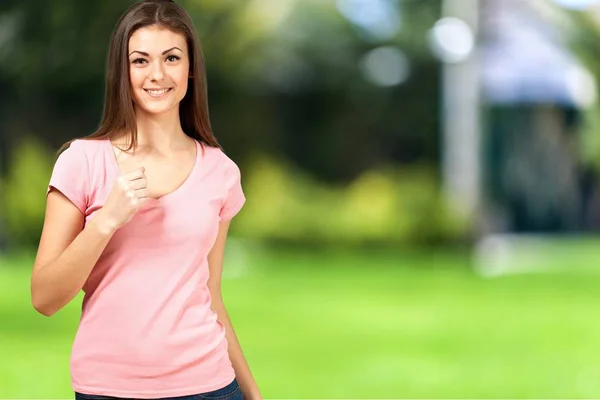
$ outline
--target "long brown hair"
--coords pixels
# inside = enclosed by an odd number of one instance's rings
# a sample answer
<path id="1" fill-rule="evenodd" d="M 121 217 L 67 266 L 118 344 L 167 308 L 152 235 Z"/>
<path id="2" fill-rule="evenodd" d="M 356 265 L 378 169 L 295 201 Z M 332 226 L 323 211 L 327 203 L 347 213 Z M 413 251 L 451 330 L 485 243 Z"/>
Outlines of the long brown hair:
<path id="1" fill-rule="evenodd" d="M 205 65 L 200 43 L 190 16 L 185 9 L 171 0 L 144 0 L 133 5 L 122 15 L 115 27 L 111 36 L 107 62 L 105 97 L 103 116 L 99 128 L 93 133 L 81 139 L 106 139 L 118 132 L 126 132 L 130 137 L 128 150 L 137 147 L 137 129 L 129 78 L 129 64 L 127 54 L 130 36 L 137 30 L 145 26 L 157 25 L 182 34 L 186 37 L 190 59 L 190 76 L 187 92 L 180 103 L 180 120 L 182 128 L 186 135 L 212 147 L 221 147 L 212 131 L 209 118 L 207 92 Z M 68 147 L 74 139 L 62 145 L 59 153 Z"/>

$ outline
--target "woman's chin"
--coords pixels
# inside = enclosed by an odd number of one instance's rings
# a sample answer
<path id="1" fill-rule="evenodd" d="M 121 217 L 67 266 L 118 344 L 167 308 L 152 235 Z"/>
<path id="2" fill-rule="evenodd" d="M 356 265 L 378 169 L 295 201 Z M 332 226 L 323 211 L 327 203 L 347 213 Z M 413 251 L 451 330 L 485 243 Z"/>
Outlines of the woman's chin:
<path id="1" fill-rule="evenodd" d="M 151 105 L 147 104 L 143 104 L 145 105 L 135 107 L 137 108 L 137 109 L 146 114 L 156 115 L 165 114 L 171 112 L 175 109 L 177 108 L 172 105 L 165 105 L 153 104 Z"/>

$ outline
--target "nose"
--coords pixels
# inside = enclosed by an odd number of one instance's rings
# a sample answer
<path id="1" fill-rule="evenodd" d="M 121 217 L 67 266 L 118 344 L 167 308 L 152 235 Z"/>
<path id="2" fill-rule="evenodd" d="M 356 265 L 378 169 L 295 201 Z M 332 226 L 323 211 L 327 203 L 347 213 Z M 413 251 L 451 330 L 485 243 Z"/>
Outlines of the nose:
<path id="1" fill-rule="evenodd" d="M 151 70 L 150 73 L 150 79 L 153 81 L 162 81 L 164 78 L 164 69 L 163 71 L 164 66 L 161 60 L 157 60 L 153 65 Z"/>

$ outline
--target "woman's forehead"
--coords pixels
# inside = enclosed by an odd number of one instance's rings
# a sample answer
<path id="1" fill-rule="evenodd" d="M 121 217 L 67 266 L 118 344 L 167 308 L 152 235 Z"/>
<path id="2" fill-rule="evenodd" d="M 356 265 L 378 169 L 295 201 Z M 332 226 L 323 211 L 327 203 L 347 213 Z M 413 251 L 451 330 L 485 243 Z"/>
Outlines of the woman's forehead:
<path id="1" fill-rule="evenodd" d="M 142 27 L 135 31 L 131 36 L 129 42 L 129 52 L 135 51 L 139 51 L 151 54 L 155 53 L 160 54 L 164 51 L 174 47 L 178 47 L 185 52 L 187 43 L 184 35 L 166 28 L 153 25 L 154 26 Z"/>

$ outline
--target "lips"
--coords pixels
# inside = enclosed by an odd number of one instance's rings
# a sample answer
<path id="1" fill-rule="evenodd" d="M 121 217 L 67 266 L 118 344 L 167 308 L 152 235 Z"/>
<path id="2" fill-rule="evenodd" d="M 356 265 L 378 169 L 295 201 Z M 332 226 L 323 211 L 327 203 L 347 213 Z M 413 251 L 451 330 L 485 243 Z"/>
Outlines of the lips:
<path id="1" fill-rule="evenodd" d="M 142 89 L 151 96 L 154 97 L 161 97 L 163 96 L 172 90 L 172 88 L 162 88 L 158 89 Z"/>

